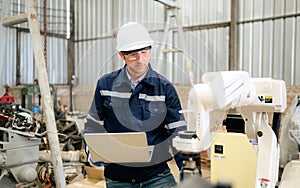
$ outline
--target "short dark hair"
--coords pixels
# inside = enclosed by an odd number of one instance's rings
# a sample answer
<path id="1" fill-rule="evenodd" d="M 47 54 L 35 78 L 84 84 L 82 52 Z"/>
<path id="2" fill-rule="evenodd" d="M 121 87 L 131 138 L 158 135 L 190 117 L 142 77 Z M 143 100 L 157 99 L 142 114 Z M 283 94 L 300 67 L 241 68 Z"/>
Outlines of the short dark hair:
<path id="1" fill-rule="evenodd" d="M 136 52 L 143 50 L 148 50 L 152 48 L 151 46 L 148 46 L 146 47 L 134 50 L 128 51 L 122 51 L 120 52 L 124 55 L 127 55 L 131 53 Z"/>

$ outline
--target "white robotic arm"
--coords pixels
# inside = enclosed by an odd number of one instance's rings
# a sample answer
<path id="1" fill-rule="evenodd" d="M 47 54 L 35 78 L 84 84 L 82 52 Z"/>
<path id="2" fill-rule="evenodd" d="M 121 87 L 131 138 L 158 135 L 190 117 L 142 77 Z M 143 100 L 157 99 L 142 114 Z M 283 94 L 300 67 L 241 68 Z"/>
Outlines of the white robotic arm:
<path id="1" fill-rule="evenodd" d="M 257 140 L 258 144 L 257 168 L 256 169 L 255 187 L 259 188 L 263 185 L 266 187 L 271 188 L 275 187 L 278 180 L 279 160 L 279 156 L 280 150 L 278 142 L 278 132 L 280 125 L 280 121 L 274 121 L 277 114 L 281 114 L 286 108 L 286 89 L 285 82 L 281 80 L 276 80 L 269 78 L 253 78 L 252 81 L 253 85 L 255 86 L 257 95 L 252 103 L 248 105 L 239 107 L 237 110 L 243 115 L 245 122 L 246 133 L 249 139 L 253 139 Z M 273 113 L 273 122 L 272 127 L 269 124 L 268 117 L 269 117 L 268 113 Z"/>
<path id="2" fill-rule="evenodd" d="M 255 95 L 255 91 L 248 73 L 244 71 L 223 71 L 219 72 L 213 72 L 205 73 L 202 78 L 202 83 L 194 85 L 194 86 L 189 93 L 188 110 L 182 112 L 187 112 L 187 130 L 184 134 L 182 131 L 183 138 L 177 137 L 173 140 L 173 144 L 179 151 L 189 153 L 195 153 L 203 151 L 209 148 L 211 143 L 210 134 L 211 130 L 210 123 L 210 112 L 213 110 L 217 110 L 224 109 L 228 107 L 236 107 L 250 104 L 254 99 Z M 223 117 L 219 118 L 223 120 Z"/>
<path id="3" fill-rule="evenodd" d="M 255 140 L 258 144 L 258 149 L 256 173 L 253 180 L 249 177 L 250 187 L 254 185 L 257 188 L 264 184 L 269 188 L 274 187 L 278 178 L 279 148 L 276 135 L 272 129 L 268 122 L 268 113 L 272 112 L 281 113 L 286 109 L 286 90 L 284 81 L 280 80 L 274 80 L 270 78 L 250 78 L 248 73 L 243 71 L 222 71 L 220 72 L 212 72 L 204 74 L 202 78 L 202 83 L 196 85 L 189 91 L 189 97 L 187 115 L 187 131 L 180 132 L 179 136 L 173 138 L 173 145 L 181 152 L 187 154 L 196 154 L 208 149 L 211 145 L 213 140 L 210 136 L 211 132 L 214 128 L 210 120 L 210 112 L 216 110 L 222 110 L 226 111 L 233 108 L 239 113 L 243 121 L 243 132 L 249 140 Z M 211 159 L 218 159 L 218 157 L 223 157 L 227 159 L 223 162 L 227 164 L 233 154 L 229 154 L 222 151 L 213 155 L 217 155 Z M 227 148 L 228 145 L 220 143 L 220 140 L 218 140 L 221 147 Z M 230 140 L 232 134 L 228 134 L 226 140 Z M 224 176 L 228 175 L 227 167 L 225 169 Z M 219 116 L 220 121 L 223 122 L 224 116 Z M 245 142 L 245 147 L 248 147 L 249 142 Z M 229 131 L 229 127 L 226 123 L 227 131 Z M 242 148 L 235 148 L 236 151 Z M 237 151 L 235 155 L 240 155 Z M 241 167 L 237 166 L 237 171 Z M 232 126 L 236 126 L 235 122 Z M 212 179 L 215 179 L 212 174 Z"/>
<path id="4" fill-rule="evenodd" d="M 284 112 L 286 105 L 286 89 L 285 82 L 281 80 L 276 80 L 269 78 L 252 78 L 251 81 L 254 86 L 256 91 L 256 95 L 254 99 L 251 104 L 243 106 L 238 107 L 237 110 L 242 114 L 244 119 L 246 120 L 245 123 L 246 132 L 247 136 L 251 139 L 257 139 L 257 132 L 259 128 L 259 117 L 263 113 L 271 113 L 275 112 L 280 113 Z"/>

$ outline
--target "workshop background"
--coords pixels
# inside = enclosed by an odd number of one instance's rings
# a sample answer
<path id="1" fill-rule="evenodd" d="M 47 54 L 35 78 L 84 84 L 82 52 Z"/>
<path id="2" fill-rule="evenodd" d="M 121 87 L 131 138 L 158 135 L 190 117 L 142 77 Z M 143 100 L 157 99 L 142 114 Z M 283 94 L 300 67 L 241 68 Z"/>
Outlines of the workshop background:
<path id="1" fill-rule="evenodd" d="M 155 42 L 152 52 L 151 66 L 175 84 L 184 108 L 186 107 L 191 75 L 195 83 L 200 83 L 202 75 L 206 72 L 216 71 L 237 70 L 248 71 L 252 77 L 267 77 L 284 80 L 287 86 L 288 102 L 288 107 L 294 102 L 300 91 L 300 0 L 176 0 L 177 8 L 169 7 L 160 1 L 152 0 L 41 0 L 35 1 L 41 34 L 49 82 L 55 97 L 55 101 L 64 107 L 67 112 L 83 115 L 87 114 L 93 96 L 96 83 L 99 77 L 124 65 L 116 52 L 116 33 L 121 25 L 130 21 L 143 23 L 149 30 L 151 35 Z M 9 86 L 9 94 L 15 97 L 15 103 L 25 103 L 24 96 L 38 94 L 31 90 L 37 85 L 37 73 L 28 23 L 23 23 L 16 25 L 0 26 L 0 97 L 5 93 L 5 85 Z M 7 17 L 18 15 L 25 12 L 25 0 L 0 0 L 0 16 L 1 20 Z M 26 99 L 26 107 L 31 108 L 37 105 L 35 99 Z"/>
<path id="2" fill-rule="evenodd" d="M 184 58 L 186 54 L 190 59 L 195 81 L 200 83 L 202 74 L 209 71 L 234 70 L 244 70 L 249 72 L 252 77 L 271 77 L 275 79 L 283 79 L 287 86 L 296 87 L 300 85 L 300 0 L 233 0 L 177 0 L 178 12 L 178 17 L 181 22 L 184 32 L 185 51 L 165 52 L 164 60 L 158 59 L 163 47 L 183 49 L 176 23 L 165 5 L 154 0 L 90 0 L 86 1 L 74 0 L 66 1 L 52 0 L 50 1 L 36 1 L 46 59 L 49 82 L 63 88 L 74 83 L 72 93 L 73 100 L 71 105 L 69 100 L 68 87 L 59 93 L 66 104 L 74 110 L 86 112 L 89 106 L 95 84 L 98 78 L 102 75 L 124 65 L 117 54 L 115 37 L 119 26 L 129 21 L 136 21 L 145 24 L 156 42 L 153 49 L 152 66 L 179 87 L 189 86 L 189 73 Z M 7 84 L 12 87 L 20 87 L 34 83 L 37 75 L 28 25 L 24 23 L 7 28 L 1 36 L 1 54 L 0 58 L 1 78 L 1 85 Z M 12 0 L 7 9 L 3 9 L 3 1 L 0 1 L 1 9 L 7 15 L 16 15 L 25 11 L 25 0 Z M 167 23 L 170 29 L 166 43 L 162 45 L 164 29 Z"/>

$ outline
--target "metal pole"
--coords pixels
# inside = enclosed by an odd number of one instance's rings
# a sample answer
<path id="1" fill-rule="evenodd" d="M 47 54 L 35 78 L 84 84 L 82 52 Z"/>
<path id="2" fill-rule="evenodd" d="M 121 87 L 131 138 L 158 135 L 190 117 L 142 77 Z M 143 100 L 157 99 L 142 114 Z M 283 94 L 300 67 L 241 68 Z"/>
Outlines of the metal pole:
<path id="1" fill-rule="evenodd" d="M 66 37 L 68 42 L 68 82 L 70 86 L 70 95 L 69 93 L 70 99 L 70 109 L 69 107 L 70 112 L 72 112 L 74 111 L 73 104 L 73 92 L 72 90 L 74 86 L 75 73 L 74 62 L 74 22 L 74 0 L 66 0 L 70 2 L 68 3 L 67 4 L 67 11 L 69 15 L 69 17 L 67 16 L 69 21 L 67 22 L 69 29 L 69 30 Z"/>
<path id="2" fill-rule="evenodd" d="M 0 43 L 0 69 L 2 72 L 3 74 L 4 70 L 2 69 L 4 69 L 6 62 L 6 53 L 7 31 L 7 27 L 6 29 L 3 25 L 3 18 L 8 16 L 8 14 L 10 10 L 10 5 L 9 7 L 10 1 L 8 0 L 4 0 L 2 3 L 2 5 L 0 13 L 0 34 L 1 38 Z M 1 74 L 0 79 L 0 96 L 2 96 L 5 92 L 3 86 L 7 83 L 3 83 L 2 78 L 1 80 L 2 76 Z"/>
<path id="3" fill-rule="evenodd" d="M 34 55 L 36 63 L 36 67 L 38 74 L 38 81 L 42 98 L 43 107 L 43 111 L 44 111 L 47 129 L 47 133 L 48 137 L 51 154 L 52 164 L 54 168 L 54 172 L 56 185 L 57 188 L 65 188 L 66 186 L 63 168 L 61 153 L 59 145 L 55 119 L 52 100 L 49 85 L 48 77 L 46 69 L 45 61 L 43 53 L 42 41 L 40 33 L 40 29 L 38 21 L 38 17 L 36 11 L 36 7 L 33 0 L 26 0 L 26 5 L 28 17 L 28 21 L 31 35 L 31 39 L 33 47 Z"/>
<path id="4" fill-rule="evenodd" d="M 229 70 L 239 70 L 239 68 L 237 58 L 238 54 L 237 53 L 237 22 L 238 8 L 237 1 L 235 0 L 231 0 L 231 16 L 230 29 L 230 33 L 229 50 L 230 53 L 229 58 Z"/>
<path id="5" fill-rule="evenodd" d="M 22 14 L 13 16 L 5 18 L 2 19 L 2 22 L 3 26 L 10 27 L 10 26 L 22 23 L 27 22 L 28 18 L 27 14 L 25 13 Z"/>

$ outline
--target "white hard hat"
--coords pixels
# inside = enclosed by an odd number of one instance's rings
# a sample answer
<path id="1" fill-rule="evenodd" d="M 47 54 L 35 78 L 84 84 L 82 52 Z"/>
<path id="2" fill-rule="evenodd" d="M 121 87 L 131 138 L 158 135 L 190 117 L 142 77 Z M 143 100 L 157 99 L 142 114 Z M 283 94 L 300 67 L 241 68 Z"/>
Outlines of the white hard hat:
<path id="1" fill-rule="evenodd" d="M 148 30 L 141 24 L 134 22 L 130 22 L 125 24 L 119 29 L 117 36 L 117 44 L 116 49 L 119 51 L 130 51 L 139 49 L 144 48 L 150 46 L 152 46 L 154 42 L 150 36 Z"/>

